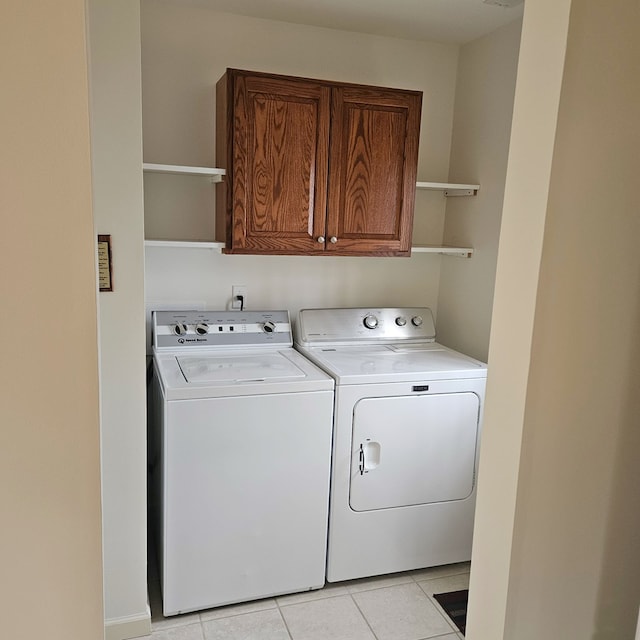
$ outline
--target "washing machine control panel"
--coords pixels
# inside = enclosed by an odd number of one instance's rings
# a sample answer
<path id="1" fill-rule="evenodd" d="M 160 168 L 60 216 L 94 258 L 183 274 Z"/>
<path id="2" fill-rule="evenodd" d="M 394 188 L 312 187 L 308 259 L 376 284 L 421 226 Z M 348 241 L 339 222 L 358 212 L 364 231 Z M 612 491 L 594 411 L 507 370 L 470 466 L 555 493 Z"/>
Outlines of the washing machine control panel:
<path id="1" fill-rule="evenodd" d="M 288 311 L 153 311 L 153 344 L 156 349 L 196 348 L 201 347 L 232 347 L 245 346 L 252 347 L 281 345 L 292 346 L 292 333 Z"/>
<path id="2" fill-rule="evenodd" d="M 304 309 L 300 311 L 297 328 L 296 341 L 303 345 L 311 345 L 319 343 L 340 342 L 347 343 L 397 341 L 429 342 L 435 340 L 435 326 L 430 308 L 358 308 L 336 309 Z"/>

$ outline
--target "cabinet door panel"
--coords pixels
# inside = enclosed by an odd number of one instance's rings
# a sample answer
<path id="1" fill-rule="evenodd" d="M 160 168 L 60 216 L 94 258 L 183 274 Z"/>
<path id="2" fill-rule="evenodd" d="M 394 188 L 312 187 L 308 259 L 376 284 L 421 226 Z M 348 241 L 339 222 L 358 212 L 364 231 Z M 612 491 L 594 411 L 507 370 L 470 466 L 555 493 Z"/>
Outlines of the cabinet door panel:
<path id="1" fill-rule="evenodd" d="M 399 233 L 397 216 L 389 216 L 389 211 L 397 212 L 401 206 L 402 194 L 397 186 L 402 178 L 402 169 L 406 123 L 406 112 L 401 110 L 390 111 L 369 109 L 353 105 L 346 105 L 344 134 L 346 138 L 344 153 L 346 164 L 343 180 L 343 194 L 344 210 L 339 232 L 341 238 L 348 237 L 359 238 L 371 233 L 389 239 L 396 239 Z"/>
<path id="2" fill-rule="evenodd" d="M 337 242 L 327 244 L 327 250 L 339 253 L 376 253 L 392 255 L 409 255 L 410 249 L 415 189 L 421 98 L 417 93 L 361 87 L 340 87 L 333 90 L 327 237 L 336 237 Z"/>
<path id="3" fill-rule="evenodd" d="M 325 234 L 326 192 L 329 134 L 329 89 L 321 85 L 295 79 L 277 79 L 265 77 L 237 76 L 235 80 L 234 97 L 234 132 L 232 158 L 232 180 L 233 194 L 231 215 L 233 222 L 231 244 L 231 252 L 294 253 L 323 251 L 325 246 L 316 239 Z"/>

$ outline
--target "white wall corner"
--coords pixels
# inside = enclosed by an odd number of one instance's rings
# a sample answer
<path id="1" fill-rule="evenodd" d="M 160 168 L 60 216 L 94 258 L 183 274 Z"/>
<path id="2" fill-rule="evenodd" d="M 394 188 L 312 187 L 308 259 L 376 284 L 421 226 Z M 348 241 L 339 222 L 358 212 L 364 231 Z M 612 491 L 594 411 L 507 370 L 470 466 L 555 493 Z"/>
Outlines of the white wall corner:
<path id="1" fill-rule="evenodd" d="M 147 636 L 151 635 L 151 612 L 148 604 L 145 614 L 124 617 L 105 620 L 105 640 L 128 640 L 132 638 Z"/>
<path id="2" fill-rule="evenodd" d="M 140 8 L 139 3 L 128 0 L 90 0 L 87 4 L 90 93 L 94 223 L 97 232 L 111 235 L 113 242 L 113 291 L 99 294 L 100 393 L 104 590 L 104 613 L 108 628 L 133 629 L 111 637 L 132 637 L 148 632 L 148 624 L 139 628 L 138 616 L 143 616 L 147 602 L 146 459 L 146 415 L 144 293 L 144 222 L 143 209 Z"/>

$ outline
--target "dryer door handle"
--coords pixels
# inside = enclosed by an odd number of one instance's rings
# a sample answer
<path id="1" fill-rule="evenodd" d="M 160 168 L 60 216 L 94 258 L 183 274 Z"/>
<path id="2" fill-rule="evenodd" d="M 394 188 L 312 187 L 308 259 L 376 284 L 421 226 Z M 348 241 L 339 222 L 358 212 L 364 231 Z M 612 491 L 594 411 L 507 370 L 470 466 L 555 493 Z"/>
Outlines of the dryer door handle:
<path id="1" fill-rule="evenodd" d="M 359 466 L 360 476 L 376 468 L 380 463 L 380 454 L 381 448 L 379 443 L 368 439 L 367 441 L 360 444 L 359 457 Z"/>

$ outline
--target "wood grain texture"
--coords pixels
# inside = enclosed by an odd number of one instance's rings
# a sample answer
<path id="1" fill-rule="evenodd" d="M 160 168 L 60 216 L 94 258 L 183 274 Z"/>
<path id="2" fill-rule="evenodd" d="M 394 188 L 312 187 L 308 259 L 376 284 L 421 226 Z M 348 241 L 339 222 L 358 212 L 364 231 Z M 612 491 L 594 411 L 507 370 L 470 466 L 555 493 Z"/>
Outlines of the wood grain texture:
<path id="1" fill-rule="evenodd" d="M 326 209 L 326 189 L 328 162 L 330 88 L 315 82 L 228 70 L 226 76 L 233 86 L 229 93 L 233 100 L 231 112 L 226 116 L 232 119 L 230 162 L 233 166 L 230 217 L 226 253 L 315 253 L 323 251 L 323 245 L 317 242 L 317 237 L 324 234 Z"/>
<path id="2" fill-rule="evenodd" d="M 332 135 L 327 226 L 327 235 L 337 237 L 338 242 L 327 247 L 327 251 L 365 254 L 383 253 L 409 256 L 412 232 L 420 116 L 421 96 L 417 93 L 361 87 L 337 87 L 332 94 Z"/>
<path id="3" fill-rule="evenodd" d="M 227 170 L 222 182 L 216 184 L 215 200 L 216 206 L 215 231 L 215 241 L 228 243 L 227 230 L 231 228 L 230 207 L 227 206 L 227 196 L 233 168 L 228 155 L 228 142 L 231 138 L 228 113 L 228 79 L 226 74 L 216 83 L 216 145 L 215 166 Z"/>
<path id="4" fill-rule="evenodd" d="M 226 253 L 365 255 L 410 255 L 420 116 L 421 96 L 419 92 L 385 89 L 256 73 L 229 69 L 217 87 L 225 93 L 226 107 L 217 122 L 217 136 L 226 136 L 227 182 L 225 228 Z M 333 235 L 338 240 L 334 243 L 328 241 Z M 318 237 L 325 237 L 327 242 L 318 242 Z"/>
<path id="5" fill-rule="evenodd" d="M 250 166 L 251 170 L 248 188 L 248 199 L 251 207 L 248 234 L 280 231 L 295 234 L 311 234 L 310 223 L 314 206 L 315 167 L 315 132 L 318 120 L 316 105 L 312 102 L 285 101 L 278 97 L 259 93 L 251 95 L 252 127 L 250 138 L 254 151 Z"/>

